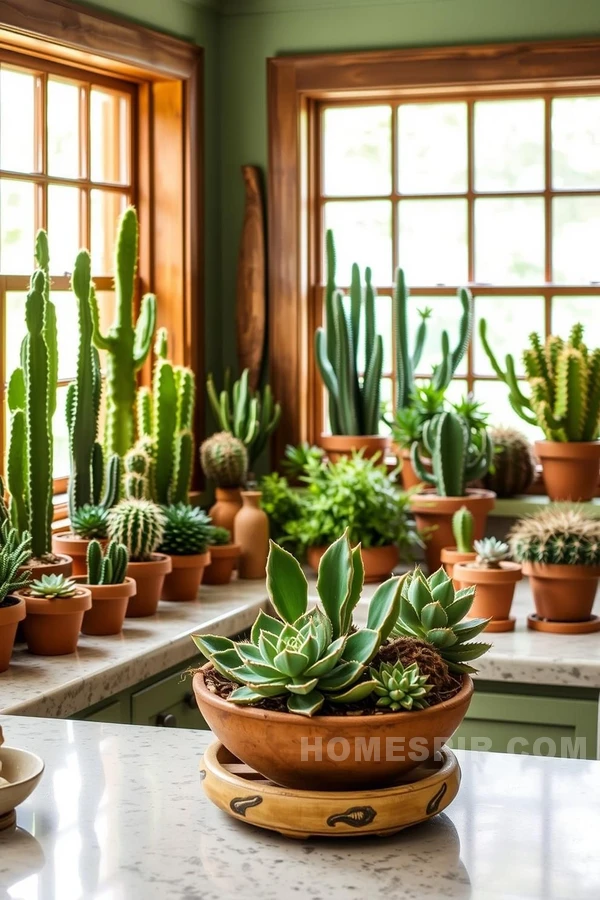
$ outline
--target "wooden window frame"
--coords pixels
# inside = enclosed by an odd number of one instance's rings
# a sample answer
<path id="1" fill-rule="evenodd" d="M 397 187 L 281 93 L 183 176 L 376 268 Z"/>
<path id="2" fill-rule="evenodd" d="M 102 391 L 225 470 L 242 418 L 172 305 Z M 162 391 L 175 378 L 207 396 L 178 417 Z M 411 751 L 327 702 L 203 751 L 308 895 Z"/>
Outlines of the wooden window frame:
<path id="1" fill-rule="evenodd" d="M 269 311 L 270 379 L 275 395 L 283 406 L 282 421 L 273 445 L 274 462 L 281 458 L 285 444 L 318 440 L 317 415 L 322 408 L 321 386 L 316 373 L 312 339 L 316 323 L 314 290 L 321 290 L 320 228 L 315 225 L 319 199 L 319 107 L 324 101 L 397 100 L 399 96 L 446 99 L 495 95 L 541 94 L 600 89 L 600 39 L 585 39 L 564 41 L 503 44 L 278 57 L 267 60 L 269 133 Z"/>
<path id="2" fill-rule="evenodd" d="M 137 94 L 133 126 L 136 136 L 137 202 L 140 224 L 140 246 L 138 270 L 140 293 L 151 291 L 158 297 L 158 324 L 169 329 L 171 355 L 176 363 L 190 366 L 197 373 L 203 372 L 203 273 L 204 269 L 202 149 L 203 145 L 202 97 L 203 93 L 203 48 L 151 29 L 61 0 L 0 0 L 0 51 L 46 60 L 50 66 L 78 68 L 99 76 L 108 75 L 133 85 Z M 198 391 L 194 429 L 200 438 L 204 417 L 203 393 Z M 143 381 L 149 381 L 150 361 L 142 374 Z M 4 386 L 0 385 L 0 402 L 4 401 Z"/>

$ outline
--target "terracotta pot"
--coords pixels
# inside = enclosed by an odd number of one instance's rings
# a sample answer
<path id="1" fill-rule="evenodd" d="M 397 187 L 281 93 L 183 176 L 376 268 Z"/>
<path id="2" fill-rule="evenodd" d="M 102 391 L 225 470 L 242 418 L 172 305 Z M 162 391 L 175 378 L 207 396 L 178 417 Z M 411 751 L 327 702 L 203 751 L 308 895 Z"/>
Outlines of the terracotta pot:
<path id="1" fill-rule="evenodd" d="M 83 634 L 102 636 L 119 634 L 122 630 L 129 599 L 135 593 L 136 585 L 132 578 L 127 577 L 122 584 L 100 585 L 91 585 L 86 583 L 87 575 L 73 578 L 76 582 L 83 585 L 90 591 L 92 599 L 92 607 L 84 613 L 81 630 Z"/>
<path id="2" fill-rule="evenodd" d="M 136 590 L 134 595 L 130 597 L 127 608 L 126 617 L 132 618 L 152 616 L 156 613 L 163 588 L 165 577 L 171 570 L 171 557 L 164 554 L 154 553 L 151 560 L 142 562 L 128 562 L 127 575 L 136 582 Z"/>
<path id="3" fill-rule="evenodd" d="M 405 492 L 423 483 L 416 473 L 411 460 L 410 450 L 406 448 L 400 448 L 399 445 L 393 445 L 398 459 L 402 464 L 401 473 L 402 484 Z M 424 467 L 430 472 L 432 471 L 431 461 L 427 458 L 421 457 L 421 461 Z"/>
<path id="4" fill-rule="evenodd" d="M 170 557 L 172 565 L 171 571 L 166 575 L 160 599 L 167 601 L 180 601 L 187 602 L 194 601 L 197 597 L 206 567 L 210 562 L 212 553 L 208 552 L 200 554 L 182 555 Z"/>
<path id="5" fill-rule="evenodd" d="M 484 568 L 478 568 L 464 564 L 458 564 L 454 566 L 454 579 L 460 588 L 476 585 L 475 598 L 469 614 L 470 618 L 488 618 L 505 621 L 509 620 L 511 607 L 517 582 L 522 578 L 522 568 L 520 564 L 508 561 L 500 562 L 500 569 Z"/>
<path id="6" fill-rule="evenodd" d="M 216 503 L 210 508 L 209 513 L 213 525 L 225 528 L 233 535 L 233 525 L 235 517 L 242 507 L 241 488 L 236 488 L 226 489 L 220 488 L 216 488 L 215 494 L 216 498 Z"/>
<path id="7" fill-rule="evenodd" d="M 83 539 L 69 531 L 52 534 L 52 547 L 55 554 L 68 555 L 72 560 L 72 575 L 75 576 L 87 575 L 87 550 L 91 541 L 87 539 Z M 109 541 L 101 539 L 99 542 L 104 549 Z"/>
<path id="8" fill-rule="evenodd" d="M 430 572 L 437 570 L 441 563 L 441 552 L 444 547 L 453 546 L 452 515 L 463 506 L 468 507 L 474 518 L 474 541 L 484 537 L 487 515 L 493 509 L 496 495 L 491 491 L 475 489 L 467 489 L 466 497 L 452 497 L 440 496 L 433 490 L 427 490 L 414 495 L 410 499 L 410 506 L 415 516 L 417 528 L 428 532 L 425 551 L 426 562 Z"/>
<path id="9" fill-rule="evenodd" d="M 35 655 L 53 656 L 73 654 L 76 650 L 84 614 L 92 605 L 91 591 L 81 585 L 73 597 L 50 599 L 32 596 L 29 589 L 20 590 L 16 595 L 24 599 L 26 606 L 26 617 L 24 623 L 24 635 L 30 652 Z"/>
<path id="10" fill-rule="evenodd" d="M 361 547 L 361 552 L 365 573 L 365 583 L 373 583 L 388 580 L 399 561 L 399 548 L 393 544 L 380 547 L 368 548 Z M 326 546 L 307 548 L 307 563 L 313 570 L 317 571 L 321 559 L 327 548 Z"/>
<path id="11" fill-rule="evenodd" d="M 208 664 L 194 676 L 193 687 L 199 708 L 208 725 L 228 750 L 245 763 L 279 785 L 306 790 L 334 790 L 371 788 L 391 783 L 432 756 L 457 729 L 466 714 L 473 691 L 473 682 L 464 675 L 462 689 L 452 699 L 427 709 L 370 716 L 349 715 L 312 717 L 235 705 L 209 692 L 204 683 L 204 671 L 212 664 Z M 375 751 L 370 754 L 366 751 L 374 742 Z"/>
<path id="12" fill-rule="evenodd" d="M 26 611 L 26 607 L 24 598 L 8 596 L 0 605 L 0 672 L 6 671 L 9 666 L 16 635 L 18 623 L 25 619 Z"/>
<path id="13" fill-rule="evenodd" d="M 210 564 L 205 568 L 203 578 L 203 583 L 212 585 L 227 584 L 231 579 L 235 567 L 241 552 L 240 546 L 234 543 L 225 545 L 212 545 L 210 550 L 211 558 Z"/>
<path id="14" fill-rule="evenodd" d="M 596 495 L 600 470 L 600 441 L 584 442 L 569 442 L 535 441 L 535 451 L 541 462 L 544 483 L 550 500 L 588 501 Z"/>
<path id="15" fill-rule="evenodd" d="M 440 556 L 441 563 L 447 575 L 452 578 L 456 585 L 456 581 L 453 577 L 453 573 L 455 565 L 465 562 L 471 562 L 475 560 L 477 555 L 474 551 L 468 552 L 460 552 L 454 547 L 445 547 L 441 549 Z"/>
<path id="16" fill-rule="evenodd" d="M 241 491 L 243 506 L 235 519 L 233 536 L 235 543 L 240 546 L 240 554 L 238 570 L 240 579 L 264 579 L 266 571 L 266 565 L 269 547 L 269 522 L 266 514 L 259 506 L 261 491 Z"/>
<path id="17" fill-rule="evenodd" d="M 378 453 L 380 457 L 379 462 L 383 462 L 387 450 L 389 446 L 389 437 L 377 435 L 361 436 L 337 435 L 321 434 L 319 443 L 326 453 L 331 462 L 337 462 L 340 458 L 351 456 L 353 452 L 362 450 L 365 458 L 371 458 Z"/>
<path id="18" fill-rule="evenodd" d="M 48 563 L 36 565 L 26 565 L 20 568 L 19 572 L 29 571 L 33 580 L 38 580 L 44 575 L 63 575 L 67 578 L 72 576 L 73 562 L 71 557 L 65 554 L 56 554 L 59 558 L 57 562 L 53 563 Z"/>
<path id="19" fill-rule="evenodd" d="M 600 574 L 600 567 L 577 565 L 564 565 L 542 564 L 524 562 L 522 566 L 523 574 L 528 576 L 533 595 L 536 611 L 539 618 L 559 622 L 572 622 L 585 621 L 590 618 Z"/>

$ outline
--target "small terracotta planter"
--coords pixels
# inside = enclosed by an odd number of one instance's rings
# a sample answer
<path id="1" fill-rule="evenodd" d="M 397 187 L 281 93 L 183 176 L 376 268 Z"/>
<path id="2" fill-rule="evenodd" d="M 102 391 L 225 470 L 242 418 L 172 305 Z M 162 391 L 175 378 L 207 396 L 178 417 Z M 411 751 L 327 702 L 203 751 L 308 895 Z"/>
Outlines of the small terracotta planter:
<path id="1" fill-rule="evenodd" d="M 32 580 L 39 580 L 44 575 L 63 575 L 67 578 L 72 576 L 73 562 L 71 557 L 65 554 L 57 554 L 57 561 L 54 563 L 47 563 L 36 565 L 29 564 L 20 568 L 19 572 L 30 571 Z"/>
<path id="2" fill-rule="evenodd" d="M 87 539 L 83 539 L 69 531 L 52 534 L 52 544 L 53 552 L 58 555 L 68 555 L 72 560 L 72 576 L 87 575 L 87 550 L 91 541 Z M 108 542 L 107 540 L 100 540 L 99 542 L 104 550 Z"/>
<path id="3" fill-rule="evenodd" d="M 170 573 L 172 568 L 171 557 L 164 554 L 153 553 L 151 560 L 140 562 L 129 562 L 126 572 L 127 576 L 133 579 L 136 584 L 136 590 L 134 595 L 130 597 L 127 608 L 126 618 L 148 617 L 156 614 L 161 596 L 166 575 Z"/>
<path id="4" fill-rule="evenodd" d="M 365 458 L 371 458 L 378 453 L 380 457 L 379 462 L 383 462 L 387 450 L 389 446 L 389 437 L 377 435 L 361 436 L 337 435 L 321 434 L 319 445 L 324 449 L 329 460 L 334 463 L 343 457 L 351 456 L 353 452 L 362 450 Z"/>
<path id="5" fill-rule="evenodd" d="M 233 536 L 235 543 L 240 546 L 239 570 L 239 579 L 257 580 L 265 578 L 267 558 L 269 551 L 269 521 L 267 515 L 260 506 L 261 491 L 241 491 L 243 506 L 237 515 L 234 524 Z"/>
<path id="6" fill-rule="evenodd" d="M 172 565 L 171 572 L 166 575 L 162 592 L 161 599 L 167 601 L 181 601 L 188 602 L 196 600 L 206 567 L 210 562 L 212 553 L 208 551 L 202 554 L 181 555 L 170 557 Z"/>
<path id="7" fill-rule="evenodd" d="M 491 491 L 476 489 L 468 489 L 465 497 L 452 497 L 440 496 L 433 490 L 426 490 L 410 497 L 410 506 L 415 518 L 418 530 L 427 531 L 425 558 L 430 572 L 437 570 L 441 563 L 441 552 L 443 548 L 453 546 L 452 515 L 464 505 L 474 516 L 474 541 L 483 538 L 488 514 L 494 507 L 496 495 Z"/>
<path id="8" fill-rule="evenodd" d="M 456 730 L 466 714 L 473 691 L 473 681 L 464 675 L 461 690 L 450 700 L 425 709 L 370 716 L 350 715 L 309 717 L 236 705 L 210 692 L 205 685 L 204 673 L 211 664 L 209 663 L 194 676 L 193 687 L 199 708 L 208 725 L 227 749 L 246 764 L 277 784 L 304 790 L 336 790 L 369 788 L 389 784 L 434 755 Z M 321 753 L 303 751 L 303 747 L 321 747 Z M 364 752 L 374 742 L 380 753 Z"/>
<path id="9" fill-rule="evenodd" d="M 0 672 L 6 671 L 9 666 L 16 635 L 18 624 L 25 619 L 26 611 L 26 607 L 24 599 L 20 597 L 7 596 L 0 605 Z"/>
<path id="10" fill-rule="evenodd" d="M 127 577 L 122 584 L 100 585 L 91 585 L 86 582 L 87 575 L 74 577 L 75 581 L 85 587 L 90 591 L 92 599 L 92 607 L 84 613 L 81 629 L 82 634 L 101 636 L 119 634 L 122 630 L 129 599 L 135 593 L 136 585 L 132 578 Z"/>
<path id="11" fill-rule="evenodd" d="M 53 656 L 73 654 L 76 650 L 84 614 L 92 605 L 92 597 L 89 589 L 80 586 L 74 596 L 52 599 L 32 596 L 28 587 L 14 595 L 24 599 L 26 606 L 26 617 L 23 625 L 25 638 L 29 652 L 35 655 Z"/>
<path id="12" fill-rule="evenodd" d="M 527 623 L 537 630 L 547 630 L 557 633 L 581 633 L 600 629 L 600 619 L 592 616 L 592 608 L 594 603 L 600 571 L 600 567 L 577 565 L 555 565 L 524 562 L 522 566 L 523 574 L 529 577 L 536 610 L 535 620 Z M 546 623 L 552 627 L 545 628 Z M 595 622 L 598 628 L 592 627 Z"/>
<path id="13" fill-rule="evenodd" d="M 400 474 L 401 474 L 402 485 L 405 491 L 407 491 L 423 483 L 416 473 L 412 464 L 410 449 L 405 448 L 401 448 L 396 444 L 392 446 L 399 462 L 401 461 L 402 466 Z M 432 471 L 431 461 L 427 458 L 421 456 L 421 461 L 425 469 L 430 472 Z"/>
<path id="14" fill-rule="evenodd" d="M 387 545 L 381 547 L 367 548 L 361 547 L 361 553 L 365 574 L 364 583 L 374 583 L 386 580 L 391 576 L 393 570 L 399 562 L 399 548 L 395 545 Z M 316 572 L 321 559 L 327 549 L 326 546 L 307 548 L 307 564 Z"/>
<path id="15" fill-rule="evenodd" d="M 502 561 L 499 569 L 478 567 L 465 564 L 454 565 L 454 580 L 460 588 L 476 585 L 475 597 L 470 612 L 470 618 L 492 618 L 485 630 L 491 632 L 514 631 L 515 619 L 510 617 L 510 613 L 516 584 L 522 577 L 522 568 L 520 564 L 508 561 Z"/>
<path id="16" fill-rule="evenodd" d="M 233 533 L 233 525 L 235 517 L 242 507 L 241 488 L 235 488 L 225 489 L 223 488 L 216 488 L 215 494 L 216 498 L 216 503 L 210 508 L 209 513 L 213 526 L 222 527 Z"/>
<path id="17" fill-rule="evenodd" d="M 460 552 L 454 547 L 445 547 L 441 549 L 440 556 L 441 563 L 447 575 L 454 580 L 456 587 L 456 580 L 453 578 L 454 566 L 461 563 L 467 563 L 475 561 L 477 555 L 474 551 L 468 552 Z"/>
<path id="18" fill-rule="evenodd" d="M 209 565 L 204 569 L 203 582 L 205 584 L 213 585 L 226 584 L 230 582 L 235 567 L 241 552 L 240 546 L 234 543 L 223 545 L 211 545 L 210 552 L 211 560 Z"/>
<path id="19" fill-rule="evenodd" d="M 542 464 L 543 479 L 549 498 L 554 501 L 588 501 L 596 495 L 600 470 L 600 441 L 584 442 L 569 442 L 535 441 L 535 451 Z"/>

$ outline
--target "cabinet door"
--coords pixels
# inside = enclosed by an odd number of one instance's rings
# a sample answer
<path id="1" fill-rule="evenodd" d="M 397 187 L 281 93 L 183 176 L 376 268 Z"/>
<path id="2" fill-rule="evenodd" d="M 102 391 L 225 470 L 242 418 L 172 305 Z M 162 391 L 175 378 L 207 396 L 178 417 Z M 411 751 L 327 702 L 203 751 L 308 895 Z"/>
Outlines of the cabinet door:
<path id="1" fill-rule="evenodd" d="M 115 724 L 129 724 L 130 722 L 128 698 L 122 698 L 112 701 L 91 713 L 87 714 L 82 714 L 81 718 L 86 721 L 92 721 Z"/>
<path id="2" fill-rule="evenodd" d="M 176 673 L 132 694 L 131 699 L 132 723 L 140 725 L 192 728 L 208 730 L 208 726 L 199 711 L 193 694 L 191 676 Z"/>

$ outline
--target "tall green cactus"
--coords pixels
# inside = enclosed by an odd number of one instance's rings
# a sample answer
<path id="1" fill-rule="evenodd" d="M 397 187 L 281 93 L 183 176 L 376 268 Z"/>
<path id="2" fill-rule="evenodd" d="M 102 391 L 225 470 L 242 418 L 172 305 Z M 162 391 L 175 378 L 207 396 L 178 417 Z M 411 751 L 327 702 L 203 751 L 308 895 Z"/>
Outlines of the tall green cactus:
<path id="1" fill-rule="evenodd" d="M 509 402 L 514 411 L 527 423 L 541 427 L 547 440 L 562 442 L 594 441 L 598 436 L 600 425 L 600 348 L 589 351 L 583 340 L 583 324 L 574 324 L 567 342 L 557 336 L 549 336 L 544 345 L 536 332 L 530 334 L 530 347 L 524 351 L 523 358 L 530 393 L 528 397 L 522 391 L 516 376 L 514 357 L 508 353 L 505 358 L 506 372 L 501 368 L 487 340 L 487 323 L 483 318 L 480 323 L 480 336 L 483 347 L 496 374 L 509 387 Z"/>
<path id="2" fill-rule="evenodd" d="M 97 349 L 107 351 L 107 403 L 105 449 L 108 455 L 117 454 L 122 457 L 134 444 L 134 416 L 136 392 L 136 372 L 142 367 L 150 351 L 156 323 L 156 297 L 147 293 L 142 300 L 140 313 L 134 328 L 133 321 L 133 309 L 138 246 L 138 223 L 135 209 L 130 207 L 123 213 L 118 226 L 115 267 L 116 305 L 116 319 L 106 335 L 101 334 L 98 303 L 94 292 L 90 292 L 90 306 L 92 315 L 93 341 Z"/>
<path id="3" fill-rule="evenodd" d="M 253 391 L 249 385 L 249 370 L 245 368 L 240 378 L 231 387 L 229 370 L 226 371 L 224 388 L 218 394 L 212 374 L 208 375 L 206 387 L 210 405 L 219 428 L 223 431 L 229 432 L 242 441 L 247 449 L 250 466 L 254 463 L 265 447 L 270 436 L 278 425 L 281 415 L 280 403 L 275 403 L 270 386 L 267 384 L 262 391 Z"/>
<path id="4" fill-rule="evenodd" d="M 473 442 L 468 425 L 462 416 L 449 412 L 441 412 L 425 423 L 423 430 L 423 445 L 431 458 L 432 472 L 428 471 L 422 463 L 420 443 L 416 440 L 411 447 L 411 460 L 419 479 L 436 487 L 439 496 L 461 497 L 466 495 L 466 484 L 484 476 L 489 469 L 493 455 L 493 444 L 484 428 L 479 433 L 477 445 Z"/>
<path id="5" fill-rule="evenodd" d="M 7 469 L 8 487 L 10 494 L 10 517 L 13 525 L 21 535 L 29 529 L 29 483 L 28 472 L 29 458 L 27 444 L 26 393 L 23 367 L 18 367 L 11 375 L 8 388 L 8 406 L 11 414 L 10 435 L 7 457 Z"/>
<path id="6" fill-rule="evenodd" d="M 381 414 L 380 393 L 383 359 L 383 340 L 381 335 L 376 333 L 375 308 L 375 292 L 372 284 L 370 267 L 365 270 L 365 288 L 363 293 L 359 267 L 353 264 L 349 299 L 335 289 L 335 250 L 332 231 L 327 232 L 327 282 L 325 302 L 325 327 L 318 328 L 315 335 L 315 353 L 322 379 L 329 395 L 330 426 L 334 434 L 357 435 L 372 435 L 378 433 Z M 361 316 L 364 310 L 364 331 L 365 369 L 363 377 L 359 377 L 358 362 Z"/>

